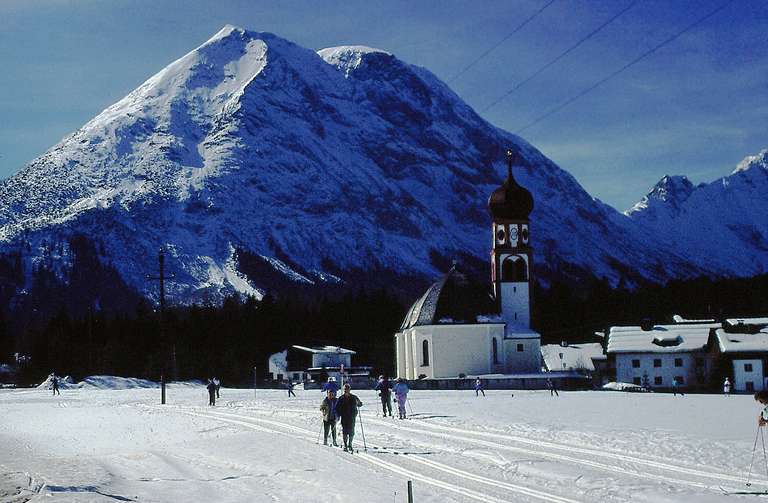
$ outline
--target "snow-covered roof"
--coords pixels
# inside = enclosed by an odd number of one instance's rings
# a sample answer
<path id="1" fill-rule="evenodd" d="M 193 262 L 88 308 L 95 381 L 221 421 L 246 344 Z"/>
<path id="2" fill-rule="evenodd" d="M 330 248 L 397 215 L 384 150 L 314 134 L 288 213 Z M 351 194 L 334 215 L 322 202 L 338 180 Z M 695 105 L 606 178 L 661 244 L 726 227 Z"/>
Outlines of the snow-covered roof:
<path id="1" fill-rule="evenodd" d="M 593 359 L 603 359 L 605 357 L 601 343 L 586 343 L 584 344 L 569 344 L 565 346 L 555 344 L 541 346 L 541 353 L 545 365 L 548 370 L 586 369 L 590 371 L 594 371 Z"/>
<path id="2" fill-rule="evenodd" d="M 725 320 L 726 324 L 733 326 L 741 324 L 748 325 L 768 325 L 768 317 L 753 317 L 751 318 L 730 318 Z"/>
<path id="3" fill-rule="evenodd" d="M 671 353 L 695 351 L 704 349 L 708 341 L 711 328 L 720 328 L 720 323 L 702 323 L 700 324 L 689 324 L 655 325 L 649 330 L 644 330 L 638 326 L 616 326 L 610 328 L 607 353 Z"/>
<path id="4" fill-rule="evenodd" d="M 717 329 L 716 334 L 721 353 L 751 352 L 768 352 L 768 329 L 763 329 L 761 332 L 753 334 L 743 333 L 729 333 L 722 329 Z"/>
<path id="5" fill-rule="evenodd" d="M 689 319 L 677 314 L 673 315 L 674 323 L 713 323 L 716 321 L 713 319 Z"/>
<path id="6" fill-rule="evenodd" d="M 340 346 L 325 346 L 309 347 L 294 345 L 293 348 L 315 354 L 323 353 L 344 354 L 356 354 L 355 351 L 339 347 Z"/>

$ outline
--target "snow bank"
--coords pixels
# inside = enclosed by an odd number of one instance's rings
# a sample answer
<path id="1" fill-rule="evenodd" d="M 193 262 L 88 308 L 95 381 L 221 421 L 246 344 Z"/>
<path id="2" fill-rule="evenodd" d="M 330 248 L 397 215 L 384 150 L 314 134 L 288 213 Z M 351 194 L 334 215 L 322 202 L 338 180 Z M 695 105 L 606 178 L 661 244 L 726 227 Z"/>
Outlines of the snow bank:
<path id="1" fill-rule="evenodd" d="M 643 392 L 648 391 L 641 386 L 633 384 L 620 382 L 610 382 L 604 385 L 603 385 L 602 389 L 606 390 L 623 391 L 639 392 Z"/>

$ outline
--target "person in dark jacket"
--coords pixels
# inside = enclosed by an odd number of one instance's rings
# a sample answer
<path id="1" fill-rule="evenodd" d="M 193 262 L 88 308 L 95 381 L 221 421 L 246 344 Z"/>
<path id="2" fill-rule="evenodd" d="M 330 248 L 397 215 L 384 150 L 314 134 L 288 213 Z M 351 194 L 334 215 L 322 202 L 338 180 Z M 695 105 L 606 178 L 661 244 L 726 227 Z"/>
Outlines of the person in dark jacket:
<path id="1" fill-rule="evenodd" d="M 207 388 L 209 395 L 209 405 L 211 406 L 215 406 L 216 394 L 216 386 L 212 379 L 208 380 Z"/>
<path id="2" fill-rule="evenodd" d="M 336 411 L 341 421 L 342 429 L 342 434 L 345 452 L 353 452 L 352 444 L 355 432 L 355 425 L 359 407 L 363 405 L 357 396 L 350 393 L 350 384 L 344 384 L 344 394 L 338 400 L 336 406 Z"/>
<path id="3" fill-rule="evenodd" d="M 294 388 L 295 384 L 291 381 L 289 381 L 287 385 L 288 395 L 288 397 L 292 397 L 290 396 L 296 397 L 296 395 L 294 391 Z"/>
<path id="4" fill-rule="evenodd" d="M 387 416 L 387 411 L 389 411 L 389 416 L 392 417 L 391 390 L 392 386 L 391 382 L 385 375 L 380 375 L 375 390 L 379 391 L 379 394 L 381 401 L 384 418 Z"/>
<path id="5" fill-rule="evenodd" d="M 337 404 L 338 400 L 335 393 L 329 390 L 326 397 L 321 404 L 320 409 L 323 415 L 324 445 L 328 445 L 328 436 L 330 430 L 332 437 L 332 445 L 338 448 L 336 429 L 336 422 L 338 421 L 337 408 Z"/>
<path id="6" fill-rule="evenodd" d="M 339 386 L 334 377 L 329 377 L 327 382 L 323 384 L 322 389 L 323 392 L 331 391 L 335 393 L 339 392 Z"/>
<path id="7" fill-rule="evenodd" d="M 52 385 L 53 395 L 59 394 L 60 396 L 59 384 L 58 379 L 55 374 L 52 374 Z"/>

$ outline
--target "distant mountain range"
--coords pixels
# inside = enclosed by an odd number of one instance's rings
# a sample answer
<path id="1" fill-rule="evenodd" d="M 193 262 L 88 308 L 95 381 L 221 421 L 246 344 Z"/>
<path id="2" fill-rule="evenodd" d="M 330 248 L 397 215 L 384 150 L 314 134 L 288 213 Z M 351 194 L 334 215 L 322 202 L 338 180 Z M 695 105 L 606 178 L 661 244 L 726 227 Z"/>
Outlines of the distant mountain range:
<path id="1" fill-rule="evenodd" d="M 709 185 L 694 187 L 683 178 L 667 177 L 625 216 L 591 196 L 572 177 L 524 140 L 486 122 L 433 74 L 377 49 L 353 45 L 311 51 L 276 36 L 227 26 L 198 48 L 174 62 L 0 185 L 0 271 L 19 293 L 28 292 L 42 269 L 62 284 L 77 279 L 87 285 L 90 271 L 100 270 L 100 280 L 156 299 L 156 288 L 145 276 L 156 272 L 158 248 L 167 247 L 167 267 L 175 276 L 167 287 L 175 302 L 213 301 L 234 293 L 262 296 L 265 292 L 297 284 L 315 288 L 375 285 L 402 286 L 404 278 L 430 279 L 457 258 L 480 270 L 487 266 L 491 237 L 487 198 L 505 177 L 504 152 L 509 147 L 520 156 L 515 178 L 535 196 L 531 235 L 538 276 L 545 285 L 554 277 L 576 280 L 591 277 L 629 284 L 705 274 L 747 276 L 766 271 L 768 265 L 765 193 L 768 186 L 765 152 L 746 161 L 730 176 Z M 75 272 L 77 259 L 85 254 L 92 259 Z"/>

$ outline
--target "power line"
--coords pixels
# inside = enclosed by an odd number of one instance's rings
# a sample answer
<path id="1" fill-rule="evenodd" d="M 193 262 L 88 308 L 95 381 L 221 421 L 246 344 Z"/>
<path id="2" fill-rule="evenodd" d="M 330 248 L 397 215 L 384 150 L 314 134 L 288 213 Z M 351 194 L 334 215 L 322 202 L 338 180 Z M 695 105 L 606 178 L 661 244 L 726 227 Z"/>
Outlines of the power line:
<path id="1" fill-rule="evenodd" d="M 595 35 L 637 4 L 639 0 L 634 0 L 633 2 L 585 36 L 559 55 L 541 67 L 528 77 L 519 83 L 483 109 L 480 111 L 483 113 L 508 97 L 528 82 L 540 74 L 566 56 Z"/>
<path id="2" fill-rule="evenodd" d="M 556 0 L 551 0 L 525 20 L 493 46 L 485 51 L 468 65 L 446 82 L 451 84 L 465 73 L 477 63 L 501 45 L 531 21 L 552 4 Z"/>
<path id="3" fill-rule="evenodd" d="M 730 5 L 735 0 L 728 0 L 721 5 L 687 26 L 683 29 L 661 42 L 623 66 L 595 83 L 579 93 L 563 102 L 537 118 L 523 127 L 515 131 L 516 135 L 544 120 L 613 78 L 675 40 L 684 34 L 705 21 Z"/>

